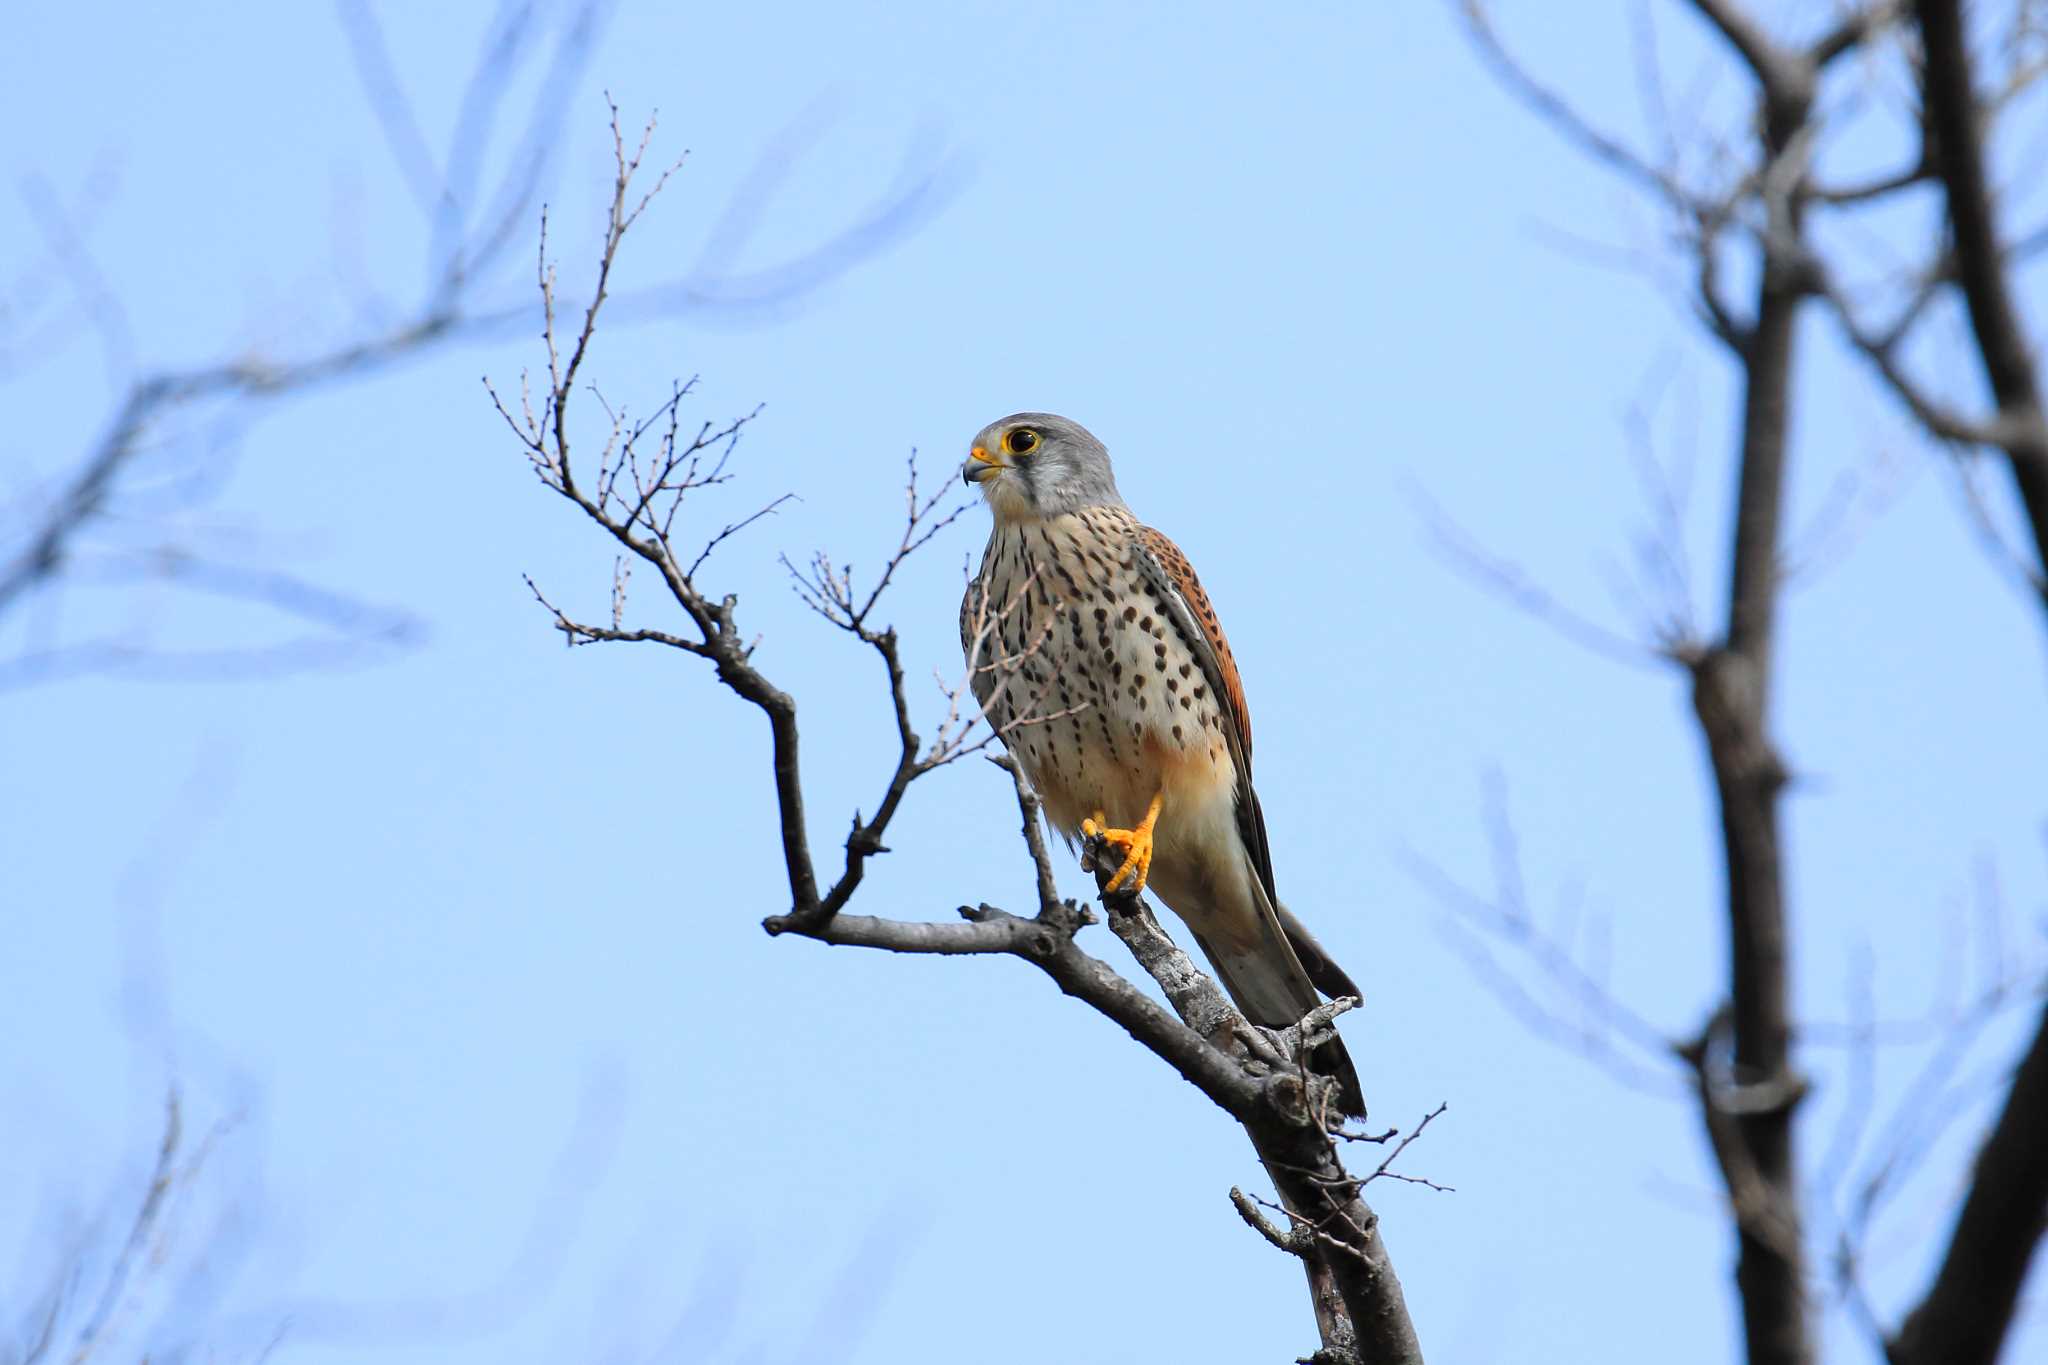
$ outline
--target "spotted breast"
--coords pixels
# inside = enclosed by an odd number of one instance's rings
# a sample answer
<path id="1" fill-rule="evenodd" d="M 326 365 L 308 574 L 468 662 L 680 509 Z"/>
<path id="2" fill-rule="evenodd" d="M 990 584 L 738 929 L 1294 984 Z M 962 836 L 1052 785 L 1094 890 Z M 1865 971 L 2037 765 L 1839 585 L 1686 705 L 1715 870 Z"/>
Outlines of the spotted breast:
<path id="1" fill-rule="evenodd" d="M 1234 769 L 1223 707 L 1240 701 L 1219 696 L 1168 604 L 1146 543 L 1150 533 L 1124 508 L 1098 507 L 1040 521 L 997 525 L 961 610 L 962 641 L 973 666 L 974 692 L 1043 800 L 1052 824 L 1071 839 L 1090 814 L 1105 814 L 1111 824 L 1136 824 L 1154 793 L 1166 793 L 1159 826 L 1175 829 L 1175 805 L 1202 804 L 1235 784 Z M 1152 879 L 1165 897 L 1173 869 L 1163 847 Z"/>

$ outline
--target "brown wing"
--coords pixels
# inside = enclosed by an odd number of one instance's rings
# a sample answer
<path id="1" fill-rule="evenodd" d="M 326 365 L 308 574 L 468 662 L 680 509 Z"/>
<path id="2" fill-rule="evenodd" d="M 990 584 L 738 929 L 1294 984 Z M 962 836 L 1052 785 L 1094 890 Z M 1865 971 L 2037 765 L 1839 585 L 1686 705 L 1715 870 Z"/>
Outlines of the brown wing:
<path id="1" fill-rule="evenodd" d="M 1166 591 L 1166 601 L 1215 694 L 1223 701 L 1230 724 L 1230 746 L 1237 777 L 1236 806 L 1240 836 L 1269 899 L 1277 901 L 1267 835 L 1251 776 L 1251 724 L 1240 676 L 1215 611 L 1187 558 L 1167 536 L 1151 528 L 1140 526 L 1137 535 L 1145 570 Z"/>
<path id="2" fill-rule="evenodd" d="M 1251 726 L 1241 680 L 1215 611 L 1185 555 L 1164 534 L 1142 526 L 1137 531 L 1141 562 L 1147 577 L 1164 592 L 1160 593 L 1216 695 L 1226 703 L 1230 744 L 1237 779 L 1235 797 L 1238 833 L 1266 898 L 1269 922 L 1286 946 L 1287 966 L 1303 978 L 1312 1005 L 1316 988 L 1333 998 L 1360 995 L 1358 988 L 1277 898 L 1265 822 L 1251 778 Z M 1346 1112 L 1363 1117 L 1365 1108 L 1357 1074 L 1340 1040 L 1321 1047 L 1314 1066 L 1341 1081 Z M 1228 960 L 1203 943 L 1203 950 L 1230 986 Z"/>
<path id="3" fill-rule="evenodd" d="M 1223 698 L 1234 722 L 1246 769 L 1243 775 L 1248 782 L 1252 743 L 1250 718 L 1239 674 L 1216 612 L 1186 556 L 1167 536 L 1149 527 L 1139 527 L 1140 543 L 1181 598 L 1198 636 L 1194 641 L 1205 672 L 1218 695 Z"/>

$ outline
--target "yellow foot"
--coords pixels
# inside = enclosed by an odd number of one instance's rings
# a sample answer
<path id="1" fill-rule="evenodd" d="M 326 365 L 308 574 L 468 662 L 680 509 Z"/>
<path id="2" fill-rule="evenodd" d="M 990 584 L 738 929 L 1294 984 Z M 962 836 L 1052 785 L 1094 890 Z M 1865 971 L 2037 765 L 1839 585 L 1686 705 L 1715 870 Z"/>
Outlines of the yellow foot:
<path id="1" fill-rule="evenodd" d="M 1092 839 L 1117 848 L 1125 854 L 1122 864 L 1103 886 L 1104 894 L 1121 891 L 1134 896 L 1144 892 L 1154 852 L 1154 829 L 1160 813 L 1163 793 L 1152 798 L 1144 817 L 1135 829 L 1107 828 L 1105 815 L 1100 810 L 1082 822 L 1081 831 L 1084 839 Z"/>

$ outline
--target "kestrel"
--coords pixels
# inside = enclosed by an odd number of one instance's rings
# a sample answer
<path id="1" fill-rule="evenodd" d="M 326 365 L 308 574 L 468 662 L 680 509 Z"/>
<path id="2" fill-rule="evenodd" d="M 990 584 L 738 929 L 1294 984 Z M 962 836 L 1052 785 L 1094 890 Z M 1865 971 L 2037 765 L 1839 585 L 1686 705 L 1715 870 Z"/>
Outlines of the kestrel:
<path id="1" fill-rule="evenodd" d="M 1237 668 L 1213 608 L 1187 559 L 1168 537 L 1140 523 L 1119 495 L 1105 447 L 1082 426 L 1057 415 L 1026 412 L 997 420 L 976 436 L 962 477 L 983 492 L 995 521 L 981 567 L 962 604 L 961 631 L 976 697 L 1042 801 L 1046 816 L 1067 839 L 1097 837 L 1124 855 L 1109 889 L 1151 890 L 1186 923 L 1236 1004 L 1251 1021 L 1275 1029 L 1295 1024 L 1327 995 L 1359 995 L 1356 987 L 1277 898 L 1263 817 L 1252 782 L 1250 719 Z M 1344 1112 L 1364 1116 L 1359 1080 L 1340 1040 L 1318 1049 L 1311 1064 L 1339 1081 Z"/>

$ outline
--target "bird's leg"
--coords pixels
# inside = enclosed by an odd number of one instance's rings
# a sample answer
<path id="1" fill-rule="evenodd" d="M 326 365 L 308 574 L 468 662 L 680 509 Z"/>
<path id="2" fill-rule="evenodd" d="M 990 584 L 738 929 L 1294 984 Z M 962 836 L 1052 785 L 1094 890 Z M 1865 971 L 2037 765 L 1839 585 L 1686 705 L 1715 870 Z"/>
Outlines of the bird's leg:
<path id="1" fill-rule="evenodd" d="M 1082 823 L 1081 831 L 1084 839 L 1098 839 L 1123 851 L 1125 861 L 1103 886 L 1104 893 L 1117 892 L 1126 880 L 1131 881 L 1124 893 L 1135 896 L 1144 890 L 1153 856 L 1154 841 L 1153 832 L 1163 804 L 1163 791 L 1151 798 L 1145 815 L 1134 829 L 1115 829 L 1106 826 L 1106 818 L 1100 810 Z"/>

